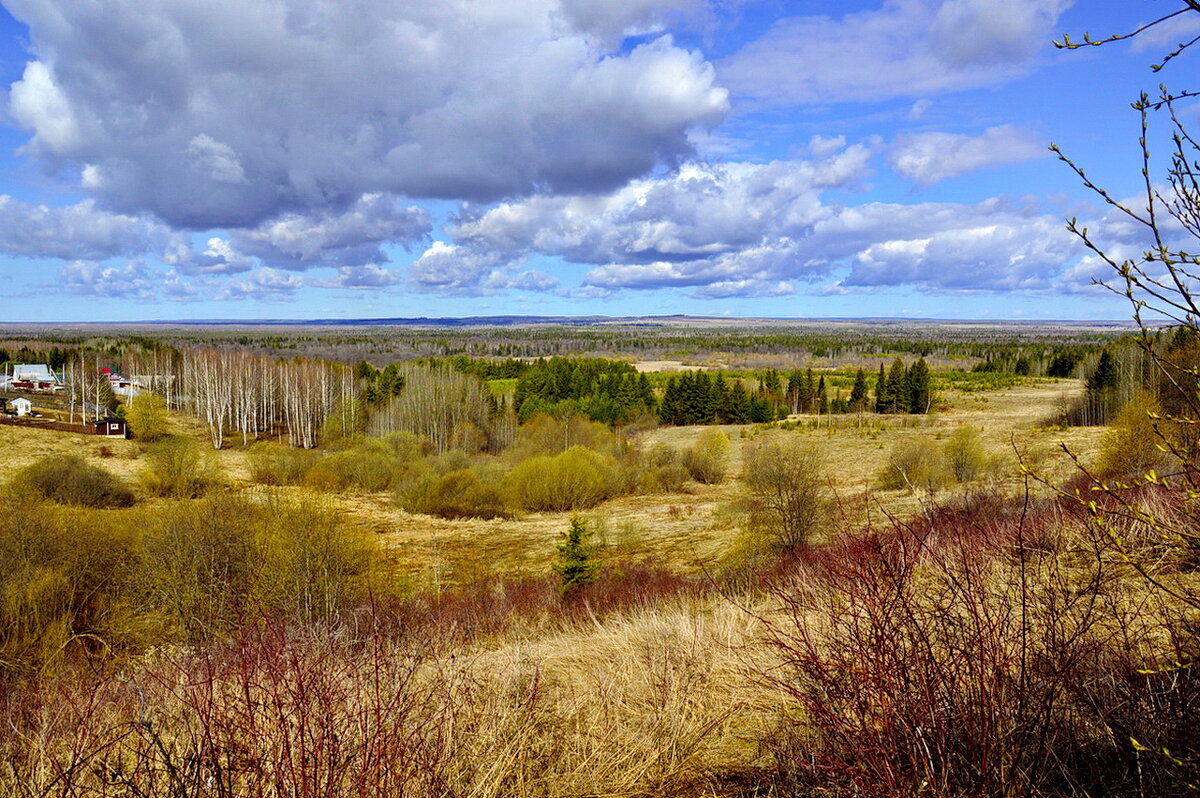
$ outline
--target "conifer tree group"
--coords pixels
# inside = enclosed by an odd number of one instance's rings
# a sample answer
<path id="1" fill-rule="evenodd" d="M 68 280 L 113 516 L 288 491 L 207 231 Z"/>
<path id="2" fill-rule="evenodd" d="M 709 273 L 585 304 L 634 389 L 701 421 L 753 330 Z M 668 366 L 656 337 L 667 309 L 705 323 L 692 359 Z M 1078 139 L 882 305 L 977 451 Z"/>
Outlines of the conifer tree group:
<path id="1" fill-rule="evenodd" d="M 772 369 L 758 374 L 754 391 L 747 388 L 745 379 L 701 372 L 690 372 L 669 379 L 658 407 L 659 422 L 672 425 L 763 423 L 784 418 L 791 414 L 822 415 L 872 411 L 880 413 L 928 413 L 932 403 L 931 373 L 923 357 L 907 367 L 897 358 L 888 369 L 881 365 L 872 400 L 865 371 L 858 369 L 848 399 L 839 391 L 831 399 L 825 375 L 810 370 L 793 370 L 784 377 Z"/>
<path id="2" fill-rule="evenodd" d="M 752 396 L 741 379 L 727 380 L 722 373 L 714 377 L 704 372 L 687 372 L 678 379 L 670 378 L 659 405 L 659 418 L 662 423 L 675 425 L 763 423 L 777 419 L 780 411 L 776 403 L 761 389 Z"/>
<path id="3" fill-rule="evenodd" d="M 875 387 L 875 413 L 910 413 L 921 414 L 928 413 L 932 404 L 932 388 L 930 371 L 927 364 L 923 358 L 917 360 L 911 366 L 905 367 L 900 358 L 896 358 L 887 371 L 881 363 Z"/>
<path id="4" fill-rule="evenodd" d="M 526 369 L 517 380 L 512 403 L 521 421 L 526 421 L 538 412 L 554 413 L 562 408 L 563 403 L 571 403 L 572 408 L 596 421 L 612 424 L 628 421 L 641 412 L 653 412 L 656 406 L 653 389 L 646 375 L 640 374 L 629 363 L 599 358 L 573 358 L 555 357 L 548 360 L 539 360 Z"/>

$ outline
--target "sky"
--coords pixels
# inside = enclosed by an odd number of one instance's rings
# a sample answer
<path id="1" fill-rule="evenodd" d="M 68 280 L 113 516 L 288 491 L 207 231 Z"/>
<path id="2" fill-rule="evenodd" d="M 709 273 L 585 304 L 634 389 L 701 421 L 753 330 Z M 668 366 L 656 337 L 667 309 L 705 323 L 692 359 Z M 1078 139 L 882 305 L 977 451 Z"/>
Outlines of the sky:
<path id="1" fill-rule="evenodd" d="M 1123 33 L 1183 6 L 1180 0 L 181 0 L 0 0 L 0 320 L 308 319 L 509 315 L 692 315 L 748 317 L 913 317 L 991 319 L 1125 319 L 1130 308 L 1093 282 L 1110 274 L 1064 227 L 1075 216 L 1118 258 L 1142 251 L 1144 233 L 1106 208 L 1047 148 L 1055 142 L 1116 198 L 1136 198 L 1140 183 L 1139 120 L 1129 103 L 1161 84 L 1193 89 L 1196 63 L 1187 53 L 1156 75 L 1149 68 L 1177 43 L 1200 34 L 1200 14 L 1188 12 L 1131 41 L 1071 52 L 1052 47 L 1055 37 Z"/>

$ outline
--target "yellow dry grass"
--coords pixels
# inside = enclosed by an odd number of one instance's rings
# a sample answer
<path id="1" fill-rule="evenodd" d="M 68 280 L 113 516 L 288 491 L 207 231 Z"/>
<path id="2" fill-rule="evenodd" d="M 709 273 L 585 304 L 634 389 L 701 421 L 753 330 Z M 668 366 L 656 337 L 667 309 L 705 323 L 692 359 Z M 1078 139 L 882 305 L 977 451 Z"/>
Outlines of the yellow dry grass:
<path id="1" fill-rule="evenodd" d="M 762 645 L 758 619 L 727 601 L 658 606 L 652 610 L 594 621 L 594 626 L 523 640 L 511 640 L 462 659 L 480 688 L 461 723 L 472 730 L 468 761 L 484 761 L 496 776 L 475 772 L 458 786 L 475 796 L 513 794 L 513 777 L 523 780 L 520 794 L 638 795 L 657 794 L 720 795 L 717 785 L 704 783 L 704 775 L 743 771 L 766 763 L 761 741 L 769 735 L 782 709 L 782 696 L 753 677 L 775 664 L 769 651 Z M 527 697 L 536 680 L 540 722 L 531 725 L 513 696 Z"/>
<path id="2" fill-rule="evenodd" d="M 132 479 L 139 466 L 137 459 L 140 453 L 140 446 L 134 442 L 120 439 L 110 439 L 74 433 L 4 425 L 0 427 L 0 449 L 4 453 L 0 460 L 0 481 L 7 481 L 15 472 L 41 458 L 58 454 L 76 454 L 107 469 L 122 478 Z M 103 456 L 102 451 L 111 452 L 111 456 Z"/>
<path id="3" fill-rule="evenodd" d="M 980 427 L 988 449 L 1006 458 L 1005 477 L 999 480 L 999 490 L 1018 491 L 1016 452 L 1020 451 L 1053 479 L 1069 477 L 1073 467 L 1058 445 L 1064 442 L 1087 461 L 1095 455 L 1102 430 L 1096 428 L 1049 429 L 1041 425 L 1082 388 L 1076 380 L 1036 380 L 1005 390 L 987 393 L 950 394 L 940 398 L 949 410 L 930 416 L 798 417 L 799 427 L 783 434 L 802 436 L 827 449 L 830 479 L 842 509 L 842 525 L 848 528 L 890 513 L 902 518 L 920 510 L 928 496 L 873 489 L 875 477 L 893 444 L 920 435 L 943 441 L 955 426 L 966 422 Z M 392 556 L 398 570 L 419 585 L 434 586 L 457 584 L 488 574 L 545 574 L 561 533 L 567 527 L 571 513 L 529 513 L 514 519 L 446 520 L 408 513 L 395 506 L 389 493 L 337 496 L 336 501 L 350 522 L 376 535 Z M 728 508 L 744 492 L 740 482 L 742 448 L 763 430 L 748 426 L 722 428 L 731 437 L 731 479 L 713 487 L 691 483 L 685 493 L 622 496 L 585 513 L 610 555 L 628 559 L 652 559 L 682 572 L 694 572 L 714 566 L 739 538 L 739 517 Z M 109 440 L 68 433 L 2 426 L 0 440 L 6 456 L 0 460 L 0 481 L 42 456 L 60 453 L 78 453 L 135 485 L 139 474 L 141 446 L 135 441 Z M 224 478 L 237 490 L 251 486 L 245 451 L 235 439 L 215 455 Z M 657 428 L 641 435 L 642 447 L 663 443 L 681 450 L 693 444 L 706 427 Z M 205 438 L 204 429 L 195 419 L 174 418 L 176 432 Z"/>

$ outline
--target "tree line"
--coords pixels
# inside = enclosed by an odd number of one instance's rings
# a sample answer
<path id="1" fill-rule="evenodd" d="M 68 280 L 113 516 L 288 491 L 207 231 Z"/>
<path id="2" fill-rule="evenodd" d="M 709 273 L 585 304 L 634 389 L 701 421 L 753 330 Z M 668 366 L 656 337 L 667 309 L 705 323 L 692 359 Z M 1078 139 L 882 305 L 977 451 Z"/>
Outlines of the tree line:
<path id="1" fill-rule="evenodd" d="M 690 372 L 668 379 L 658 410 L 659 422 L 671 425 L 764 423 L 785 418 L 790 414 L 826 415 L 873 411 L 879 413 L 929 413 L 933 402 L 931 372 L 923 357 L 907 367 L 898 357 L 887 370 L 882 363 L 874 386 L 873 399 L 864 370 L 858 369 L 848 396 L 837 390 L 831 398 L 826 376 L 810 369 L 792 371 L 785 376 L 773 369 L 762 372 L 752 380 L 727 376 L 722 373 Z"/>
<path id="2" fill-rule="evenodd" d="M 658 404 L 648 377 L 626 362 L 599 358 L 576 358 L 554 357 L 529 364 L 518 377 L 513 396 L 513 405 L 520 421 L 527 421 L 538 413 L 558 415 L 567 410 L 575 410 L 595 421 L 611 424 L 624 423 L 641 414 L 653 413 Z"/>

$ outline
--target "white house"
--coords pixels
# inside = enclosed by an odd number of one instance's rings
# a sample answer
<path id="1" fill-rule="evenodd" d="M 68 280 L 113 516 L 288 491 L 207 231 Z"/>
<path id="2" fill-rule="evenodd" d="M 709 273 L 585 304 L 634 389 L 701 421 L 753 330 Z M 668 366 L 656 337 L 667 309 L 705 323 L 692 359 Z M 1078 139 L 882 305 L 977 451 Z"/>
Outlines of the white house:
<path id="1" fill-rule="evenodd" d="M 28 416 L 32 411 L 33 403 L 23 397 L 21 397 L 14 400 L 10 403 L 17 416 Z"/>
<path id="2" fill-rule="evenodd" d="M 114 373 L 109 375 L 108 379 L 116 395 L 124 397 L 127 400 L 131 400 L 135 396 L 146 391 L 146 386 L 136 378 L 128 379 Z"/>
<path id="3" fill-rule="evenodd" d="M 6 387 L 10 389 L 15 388 L 23 390 L 46 391 L 54 391 L 61 390 L 62 386 L 58 378 L 47 364 L 17 364 L 12 367 L 12 373 L 6 377 Z"/>
<path id="4" fill-rule="evenodd" d="M 17 381 L 34 381 L 32 380 L 45 381 L 52 380 L 57 381 L 53 373 L 49 368 L 47 364 L 17 364 L 12 367 L 12 378 Z"/>

